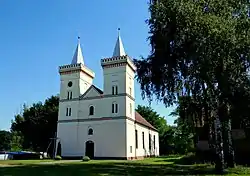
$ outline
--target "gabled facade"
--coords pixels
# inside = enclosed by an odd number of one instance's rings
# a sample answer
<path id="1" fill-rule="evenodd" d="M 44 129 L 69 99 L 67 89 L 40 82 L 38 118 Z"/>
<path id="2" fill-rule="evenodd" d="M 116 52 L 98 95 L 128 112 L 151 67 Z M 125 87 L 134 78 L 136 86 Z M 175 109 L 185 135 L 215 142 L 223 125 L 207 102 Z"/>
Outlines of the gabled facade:
<path id="1" fill-rule="evenodd" d="M 103 91 L 97 87 L 93 85 L 93 80 L 95 76 L 94 72 L 85 66 L 83 58 L 79 38 L 75 53 L 72 60 L 71 64 L 58 67 L 61 79 L 60 93 L 59 112 L 57 133 L 58 141 L 61 145 L 62 157 L 82 157 L 86 155 L 92 158 L 133 159 L 159 155 L 159 137 L 156 129 L 135 111 L 135 103 L 134 80 L 136 68 L 131 58 L 125 52 L 120 35 L 119 33 L 112 57 L 101 59 L 101 65 L 103 69 Z"/>

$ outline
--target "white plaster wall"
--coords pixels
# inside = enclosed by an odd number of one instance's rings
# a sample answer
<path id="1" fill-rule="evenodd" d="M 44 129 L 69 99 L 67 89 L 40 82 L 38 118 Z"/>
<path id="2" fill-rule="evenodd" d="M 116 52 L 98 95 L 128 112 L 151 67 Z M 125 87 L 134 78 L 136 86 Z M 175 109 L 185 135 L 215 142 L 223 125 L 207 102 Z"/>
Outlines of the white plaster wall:
<path id="1" fill-rule="evenodd" d="M 60 92 L 60 99 L 67 99 L 67 93 L 68 91 L 72 91 L 73 92 L 72 96 L 73 94 L 72 98 L 77 98 L 81 95 L 84 94 L 87 89 L 92 85 L 93 79 L 87 75 L 81 72 L 82 73 L 74 73 L 62 75 L 61 76 L 60 81 L 61 79 Z M 70 80 L 73 84 L 72 87 L 68 87 L 68 83 Z"/>
<path id="2" fill-rule="evenodd" d="M 108 97 L 97 99 L 77 100 L 60 102 L 59 105 L 59 120 L 84 119 L 91 118 L 111 117 L 120 116 L 125 116 L 126 114 L 126 103 L 126 96 L 118 96 L 116 97 Z M 118 104 L 118 113 L 112 113 L 112 103 L 115 102 Z M 89 116 L 89 108 L 90 106 L 94 106 L 94 115 Z M 71 116 L 66 116 L 66 110 L 67 106 L 71 108 Z"/>
<path id="3" fill-rule="evenodd" d="M 134 101 L 130 98 L 126 96 L 126 107 L 125 105 L 126 112 L 125 112 L 127 117 L 129 117 L 134 120 L 135 118 L 135 101 Z M 132 107 L 132 113 L 130 110 L 130 103 Z"/>
<path id="4" fill-rule="evenodd" d="M 156 132 L 139 124 L 136 124 L 136 127 L 135 127 L 138 132 L 138 148 L 136 150 L 136 155 L 139 156 L 151 156 L 149 155 L 159 156 L 159 137 L 158 132 Z M 151 152 L 149 149 L 149 134 L 151 134 L 151 140 L 152 138 L 151 145 Z M 143 148 L 143 141 L 142 132 L 144 132 L 144 140 L 145 148 Z M 154 134 L 155 136 L 155 148 L 152 147 L 154 146 L 153 144 Z"/>
<path id="5" fill-rule="evenodd" d="M 84 100 L 80 101 L 79 115 L 79 119 L 90 118 L 110 117 L 121 116 L 125 116 L 125 96 L 121 96 L 116 97 L 108 97 L 97 99 Z M 118 113 L 112 113 L 112 103 L 115 102 L 118 104 Z M 93 104 L 95 111 L 93 116 L 89 116 L 89 108 Z"/>
<path id="6" fill-rule="evenodd" d="M 118 87 L 118 93 L 125 93 L 126 91 L 126 84 L 125 86 L 126 79 L 125 81 L 126 75 L 126 66 L 119 66 L 121 67 L 104 68 L 103 71 L 104 81 L 103 88 L 104 94 L 112 94 L 112 86 L 117 85 Z"/>
<path id="7" fill-rule="evenodd" d="M 100 96 L 100 94 L 92 87 L 87 93 L 84 97 L 84 98 L 95 97 Z"/>
<path id="8" fill-rule="evenodd" d="M 135 143 L 135 124 L 134 122 L 130 120 L 126 120 L 126 136 L 127 134 L 126 140 L 127 138 L 126 143 L 126 149 L 127 157 L 134 157 L 136 156 Z M 131 150 L 131 146 L 132 148 L 132 153 Z"/>
<path id="9" fill-rule="evenodd" d="M 134 85 L 135 79 L 134 81 L 135 75 L 135 74 L 133 70 L 128 66 L 126 66 L 126 91 L 130 96 L 130 92 L 129 88 L 131 87 L 131 95 L 134 99 L 135 97 L 135 90 Z"/>
<path id="10" fill-rule="evenodd" d="M 95 157 L 126 157 L 126 143 L 125 145 L 126 140 L 125 133 L 126 135 L 125 128 L 125 120 L 121 119 L 122 120 L 109 120 L 81 122 L 59 123 L 58 128 L 58 137 L 60 138 L 62 149 L 62 156 L 85 156 L 85 143 L 89 140 L 93 141 L 94 145 Z M 92 128 L 94 132 L 92 136 L 88 136 L 88 128 Z"/>

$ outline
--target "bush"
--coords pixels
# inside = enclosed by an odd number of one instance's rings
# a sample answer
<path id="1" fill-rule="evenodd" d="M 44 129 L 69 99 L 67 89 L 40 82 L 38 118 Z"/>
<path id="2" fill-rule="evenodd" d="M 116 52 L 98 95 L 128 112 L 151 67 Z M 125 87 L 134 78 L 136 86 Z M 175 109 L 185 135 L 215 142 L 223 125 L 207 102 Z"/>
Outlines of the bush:
<path id="1" fill-rule="evenodd" d="M 63 158 L 61 156 L 57 156 L 56 155 L 55 160 L 61 160 Z"/>
<path id="2" fill-rule="evenodd" d="M 82 160 L 82 161 L 86 162 L 91 160 L 90 159 L 88 156 L 84 156 Z"/>

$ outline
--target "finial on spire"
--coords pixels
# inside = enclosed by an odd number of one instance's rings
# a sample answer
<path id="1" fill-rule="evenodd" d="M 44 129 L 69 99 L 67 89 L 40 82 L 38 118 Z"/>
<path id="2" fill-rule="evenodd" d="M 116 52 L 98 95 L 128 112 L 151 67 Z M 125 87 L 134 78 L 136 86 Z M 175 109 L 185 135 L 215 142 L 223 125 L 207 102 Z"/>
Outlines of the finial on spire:
<path id="1" fill-rule="evenodd" d="M 114 50 L 113 55 L 113 57 L 122 56 L 126 55 L 123 45 L 120 35 L 120 28 L 118 28 L 118 36 Z"/>
<path id="2" fill-rule="evenodd" d="M 78 43 L 80 43 L 80 36 L 78 36 Z"/>
<path id="3" fill-rule="evenodd" d="M 78 36 L 78 42 L 77 47 L 75 51 L 75 53 L 72 60 L 71 64 L 77 64 L 81 63 L 84 64 L 82 52 L 80 44 L 80 36 Z"/>

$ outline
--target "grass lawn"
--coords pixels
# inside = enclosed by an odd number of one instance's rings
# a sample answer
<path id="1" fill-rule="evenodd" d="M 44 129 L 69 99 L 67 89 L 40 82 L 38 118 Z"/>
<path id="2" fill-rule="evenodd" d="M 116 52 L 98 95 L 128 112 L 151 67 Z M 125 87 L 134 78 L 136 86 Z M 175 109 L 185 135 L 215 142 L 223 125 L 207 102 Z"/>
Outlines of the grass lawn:
<path id="1" fill-rule="evenodd" d="M 51 163 L 43 164 L 39 164 L 41 160 L 33 161 L 19 161 L 0 162 L 0 166 L 3 162 L 5 165 L 10 164 L 21 164 L 23 165 L 12 167 L 0 167 L 0 171 L 0 176 L 27 176 L 25 175 L 34 176 L 76 176 L 80 175 L 93 176 L 93 175 L 100 176 L 118 176 L 123 175 L 146 176 L 175 175 L 214 175 L 213 170 L 213 166 L 206 164 L 189 165 L 185 165 L 175 164 L 182 157 L 161 157 L 159 158 L 151 158 L 143 160 L 135 161 L 128 161 L 98 160 L 86 162 L 78 162 L 80 161 L 72 162 L 58 163 L 58 161 Z M 233 169 L 228 171 L 228 175 L 250 175 L 250 168 L 242 167 L 237 167 Z"/>

